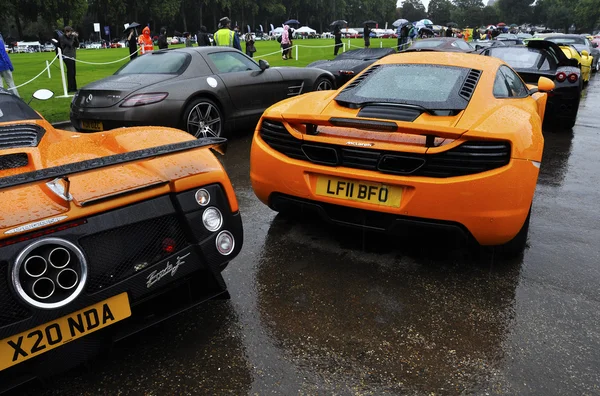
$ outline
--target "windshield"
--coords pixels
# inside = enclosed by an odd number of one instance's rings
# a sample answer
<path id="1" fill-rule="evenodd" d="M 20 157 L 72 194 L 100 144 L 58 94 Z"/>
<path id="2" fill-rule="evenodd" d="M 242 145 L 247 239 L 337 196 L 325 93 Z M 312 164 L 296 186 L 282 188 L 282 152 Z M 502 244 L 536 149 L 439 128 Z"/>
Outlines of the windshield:
<path id="1" fill-rule="evenodd" d="M 356 85 L 351 84 L 340 92 L 336 98 L 337 103 L 348 105 L 352 107 L 372 103 L 392 103 L 418 105 L 430 110 L 437 110 L 448 109 L 453 110 L 466 108 L 468 101 L 459 95 L 459 93 L 468 73 L 471 69 L 456 67 L 420 64 L 396 64 L 380 66 Z"/>
<path id="2" fill-rule="evenodd" d="M 6 93 L 6 91 L 0 88 L 0 123 L 16 121 L 30 120 L 41 119 L 41 117 L 22 100 L 14 95 Z"/>
<path id="3" fill-rule="evenodd" d="M 506 62 L 512 67 L 518 69 L 552 70 L 554 65 L 545 54 L 537 50 L 529 48 L 511 47 L 495 47 L 497 48 L 490 49 L 488 53 L 491 56 L 499 58 Z"/>
<path id="4" fill-rule="evenodd" d="M 574 37 L 550 37 L 545 40 L 550 41 L 559 44 L 564 44 L 568 45 L 575 44 L 585 44 L 585 42 L 584 38 Z"/>
<path id="5" fill-rule="evenodd" d="M 125 65 L 119 70 L 115 74 L 119 75 L 124 74 L 178 74 L 182 72 L 187 64 L 189 56 L 187 53 L 168 51 L 166 52 L 156 52 L 140 56 L 139 56 Z"/>

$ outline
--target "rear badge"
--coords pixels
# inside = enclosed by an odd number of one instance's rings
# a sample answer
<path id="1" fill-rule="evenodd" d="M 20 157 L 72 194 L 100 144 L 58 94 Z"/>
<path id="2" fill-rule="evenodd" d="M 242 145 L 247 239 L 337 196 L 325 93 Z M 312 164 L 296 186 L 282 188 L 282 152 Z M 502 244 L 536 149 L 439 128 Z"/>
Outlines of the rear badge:
<path id="1" fill-rule="evenodd" d="M 372 143 L 368 143 L 356 142 L 348 141 L 346 144 L 348 145 L 362 147 L 371 147 L 375 145 Z"/>
<path id="2" fill-rule="evenodd" d="M 40 221 L 31 223 L 15 228 L 5 231 L 4 234 L 10 234 L 17 233 L 34 229 L 42 227 L 59 222 L 67 218 L 69 216 L 60 216 L 48 219 Z"/>

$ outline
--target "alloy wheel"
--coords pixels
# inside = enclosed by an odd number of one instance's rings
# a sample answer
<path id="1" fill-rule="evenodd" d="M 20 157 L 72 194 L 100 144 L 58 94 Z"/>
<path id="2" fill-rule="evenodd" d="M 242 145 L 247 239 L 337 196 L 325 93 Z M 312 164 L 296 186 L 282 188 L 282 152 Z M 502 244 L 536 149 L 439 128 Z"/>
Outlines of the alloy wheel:
<path id="1" fill-rule="evenodd" d="M 220 111 L 211 103 L 205 102 L 200 102 L 191 109 L 187 119 L 187 131 L 197 138 L 206 137 L 218 137 L 221 135 L 222 123 Z"/>
<path id="2" fill-rule="evenodd" d="M 319 82 L 316 89 L 317 91 L 328 90 L 332 90 L 333 88 L 333 87 L 330 81 L 326 79 L 323 79 L 323 80 Z"/>

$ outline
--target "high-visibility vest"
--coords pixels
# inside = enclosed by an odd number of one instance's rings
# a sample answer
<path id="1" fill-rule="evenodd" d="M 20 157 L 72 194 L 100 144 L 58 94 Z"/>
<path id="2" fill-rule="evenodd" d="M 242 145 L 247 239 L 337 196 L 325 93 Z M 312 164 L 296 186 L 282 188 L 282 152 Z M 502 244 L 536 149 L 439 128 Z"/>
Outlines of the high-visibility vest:
<path id="1" fill-rule="evenodd" d="M 139 39 L 139 43 L 141 47 L 141 54 L 149 53 L 153 52 L 154 47 L 153 42 L 151 38 L 146 39 L 145 35 L 141 35 Z"/>
<path id="2" fill-rule="evenodd" d="M 234 40 L 234 36 L 235 32 L 230 30 L 231 29 L 223 28 L 217 31 L 214 36 L 214 40 L 215 40 L 217 46 L 224 46 L 233 47 Z"/>

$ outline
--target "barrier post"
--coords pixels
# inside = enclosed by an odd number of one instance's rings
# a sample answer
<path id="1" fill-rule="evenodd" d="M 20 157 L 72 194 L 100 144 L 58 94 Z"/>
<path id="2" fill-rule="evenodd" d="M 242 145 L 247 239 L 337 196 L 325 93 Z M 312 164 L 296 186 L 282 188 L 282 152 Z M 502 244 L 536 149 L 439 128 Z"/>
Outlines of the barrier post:
<path id="1" fill-rule="evenodd" d="M 62 54 L 61 48 L 57 48 L 58 51 L 60 70 L 64 95 L 60 96 L 57 97 L 69 97 L 67 89 L 67 87 L 64 74 L 64 70 Z"/>
<path id="2" fill-rule="evenodd" d="M 341 43 L 343 44 L 342 52 L 346 52 L 346 47 L 345 43 Z"/>
<path id="3" fill-rule="evenodd" d="M 380 39 L 380 48 L 382 48 L 382 42 Z"/>
<path id="4" fill-rule="evenodd" d="M 46 67 L 48 74 L 48 78 L 51 79 L 51 76 L 50 65 L 47 59 L 46 62 Z"/>
<path id="5" fill-rule="evenodd" d="M 298 61 L 298 45 L 296 45 L 295 48 L 295 60 Z"/>

